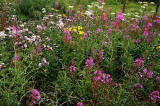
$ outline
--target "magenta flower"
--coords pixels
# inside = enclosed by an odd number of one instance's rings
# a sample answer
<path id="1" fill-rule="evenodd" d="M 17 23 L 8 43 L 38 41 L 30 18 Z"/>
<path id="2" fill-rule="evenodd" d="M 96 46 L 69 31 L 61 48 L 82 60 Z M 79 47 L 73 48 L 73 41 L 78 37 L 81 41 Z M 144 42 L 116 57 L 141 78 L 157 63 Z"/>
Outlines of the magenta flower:
<path id="1" fill-rule="evenodd" d="M 144 31 L 143 34 L 144 37 L 148 36 L 149 32 L 148 31 Z"/>
<path id="2" fill-rule="evenodd" d="M 106 84 L 104 83 L 109 83 L 112 79 L 111 77 L 110 79 L 110 74 L 107 74 L 107 76 L 103 73 L 101 72 L 103 71 L 97 70 L 94 72 L 94 75 L 93 80 L 96 81 L 101 81 L 99 82 Z"/>
<path id="3" fill-rule="evenodd" d="M 159 25 L 160 23 L 160 18 L 157 18 L 156 21 Z"/>
<path id="4" fill-rule="evenodd" d="M 160 104 L 160 92 L 158 91 L 154 91 L 150 94 L 149 99 L 154 102 L 159 102 Z"/>
<path id="5" fill-rule="evenodd" d="M 129 35 L 126 35 L 125 38 L 127 41 L 129 39 Z"/>
<path id="6" fill-rule="evenodd" d="M 101 61 L 104 59 L 104 55 L 103 57 L 104 53 L 104 52 L 102 48 L 101 49 L 101 50 L 98 54 L 100 62 Z"/>
<path id="7" fill-rule="evenodd" d="M 76 71 L 76 67 L 74 65 L 74 60 L 72 60 L 72 63 L 70 67 L 69 66 L 70 72 L 75 72 Z"/>
<path id="8" fill-rule="evenodd" d="M 135 83 L 134 86 L 136 88 L 143 88 L 143 86 L 139 83 Z"/>
<path id="9" fill-rule="evenodd" d="M 84 106 L 83 103 L 79 102 L 78 101 L 77 106 Z"/>
<path id="10" fill-rule="evenodd" d="M 37 28 L 39 33 L 42 32 L 42 26 L 41 25 L 37 25 Z"/>
<path id="11" fill-rule="evenodd" d="M 150 71 L 148 73 L 148 78 L 152 78 L 153 73 L 154 72 Z"/>
<path id="12" fill-rule="evenodd" d="M 143 72 L 146 73 L 149 71 L 146 69 L 144 69 Z"/>
<path id="13" fill-rule="evenodd" d="M 144 61 L 140 58 L 137 58 L 135 61 L 136 65 L 139 67 L 141 67 L 142 66 Z"/>
<path id="14" fill-rule="evenodd" d="M 38 91 L 35 89 L 34 88 L 31 92 L 31 93 L 30 97 L 29 97 L 31 101 L 35 104 L 37 100 L 38 101 L 40 99 L 40 95 Z"/>
<path id="15" fill-rule="evenodd" d="M 102 31 L 101 30 L 99 27 L 97 30 L 98 33 Z"/>
<path id="16" fill-rule="evenodd" d="M 160 81 L 160 77 L 157 76 L 156 78 L 159 82 Z"/>
<path id="17" fill-rule="evenodd" d="M 122 12 L 119 12 L 118 15 L 118 20 L 122 20 L 120 21 L 124 20 L 124 17 Z"/>
<path id="18" fill-rule="evenodd" d="M 14 61 L 19 61 L 20 60 L 20 56 L 18 55 L 17 55 L 11 59 Z"/>
<path id="19" fill-rule="evenodd" d="M 93 59 L 91 56 L 89 60 L 88 58 L 85 63 L 87 68 L 92 68 L 94 64 Z"/>
<path id="20" fill-rule="evenodd" d="M 55 9 L 59 8 L 58 7 L 58 1 L 56 1 L 55 4 Z"/>
<path id="21" fill-rule="evenodd" d="M 64 42 L 67 43 L 71 41 L 72 37 L 70 33 L 67 29 L 64 29 L 64 34 L 65 34 L 64 38 Z"/>

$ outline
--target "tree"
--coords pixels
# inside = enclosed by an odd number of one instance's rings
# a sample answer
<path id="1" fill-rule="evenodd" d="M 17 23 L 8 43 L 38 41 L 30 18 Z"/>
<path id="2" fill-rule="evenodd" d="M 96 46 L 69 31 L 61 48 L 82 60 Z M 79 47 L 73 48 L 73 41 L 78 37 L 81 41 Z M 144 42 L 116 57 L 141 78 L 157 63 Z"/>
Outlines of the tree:
<path id="1" fill-rule="evenodd" d="M 160 4 L 160 0 L 157 2 L 156 11 L 156 15 L 158 12 L 158 11 Z"/>

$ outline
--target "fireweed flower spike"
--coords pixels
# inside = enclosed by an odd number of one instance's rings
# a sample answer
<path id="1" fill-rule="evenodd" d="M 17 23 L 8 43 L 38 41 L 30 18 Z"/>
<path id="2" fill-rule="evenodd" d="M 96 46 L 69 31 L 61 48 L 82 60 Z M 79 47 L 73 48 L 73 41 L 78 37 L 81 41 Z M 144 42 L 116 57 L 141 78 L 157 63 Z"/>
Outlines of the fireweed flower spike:
<path id="1" fill-rule="evenodd" d="M 89 59 L 87 59 L 85 63 L 87 68 L 88 68 L 88 69 L 93 67 L 94 64 L 93 59 L 91 56 Z"/>
<path id="2" fill-rule="evenodd" d="M 38 91 L 39 90 L 33 89 L 31 92 L 31 94 L 29 98 L 32 102 L 33 103 L 35 104 L 37 100 L 38 101 L 40 99 L 40 95 Z"/>
<path id="3" fill-rule="evenodd" d="M 154 91 L 150 94 L 149 98 L 151 101 L 160 103 L 160 92 L 158 91 Z"/>
<path id="4" fill-rule="evenodd" d="M 143 86 L 139 83 L 135 83 L 134 86 L 136 88 L 143 88 Z"/>
<path id="5" fill-rule="evenodd" d="M 83 103 L 79 102 L 78 101 L 77 106 L 84 106 Z"/>

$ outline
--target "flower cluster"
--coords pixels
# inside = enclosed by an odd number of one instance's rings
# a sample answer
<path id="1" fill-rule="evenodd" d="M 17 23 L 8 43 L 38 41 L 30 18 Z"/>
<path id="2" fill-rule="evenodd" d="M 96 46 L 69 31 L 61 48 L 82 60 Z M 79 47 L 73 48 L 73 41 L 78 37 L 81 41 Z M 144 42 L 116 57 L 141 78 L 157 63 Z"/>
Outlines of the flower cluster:
<path id="1" fill-rule="evenodd" d="M 139 78 L 152 78 L 153 72 L 151 71 L 146 70 L 148 69 L 144 69 L 142 74 L 142 72 L 139 72 L 138 74 Z"/>
<path id="2" fill-rule="evenodd" d="M 39 68 L 40 67 L 43 65 L 48 65 L 50 63 L 48 62 L 47 62 L 45 58 L 42 58 L 41 63 L 38 64 Z"/>
<path id="3" fill-rule="evenodd" d="M 74 61 L 72 59 L 72 63 L 70 67 L 69 66 L 70 72 L 75 72 L 76 71 L 76 67 L 74 65 Z"/>
<path id="4" fill-rule="evenodd" d="M 136 88 L 143 88 L 143 86 L 139 83 L 135 83 L 134 86 Z"/>
<path id="5" fill-rule="evenodd" d="M 150 94 L 149 98 L 151 101 L 160 103 L 160 92 L 158 91 L 154 91 Z"/>
<path id="6" fill-rule="evenodd" d="M 110 79 L 110 74 L 105 75 L 104 73 L 101 72 L 103 71 L 97 70 L 94 72 L 94 76 L 95 75 L 93 79 L 94 81 L 98 81 L 103 83 L 106 84 L 104 83 L 109 83 L 112 79 L 111 77 Z"/>
<path id="7" fill-rule="evenodd" d="M 137 58 L 135 61 L 136 66 L 140 67 L 143 66 L 144 61 L 140 58 Z"/>
<path id="8" fill-rule="evenodd" d="M 78 102 L 77 105 L 78 106 L 84 106 L 82 102 Z"/>
<path id="9" fill-rule="evenodd" d="M 69 31 L 65 29 L 64 30 L 64 36 L 65 34 L 63 42 L 64 41 L 66 43 L 70 43 L 70 42 L 72 38 L 72 37 Z"/>
<path id="10" fill-rule="evenodd" d="M 34 103 L 35 105 L 36 101 L 40 100 L 40 96 L 39 92 L 35 89 L 34 88 L 31 92 L 31 94 L 29 98 L 32 102 L 33 103 Z"/>
<path id="11" fill-rule="evenodd" d="M 88 69 L 93 67 L 94 64 L 93 59 L 91 56 L 90 58 L 86 60 L 85 64 Z"/>

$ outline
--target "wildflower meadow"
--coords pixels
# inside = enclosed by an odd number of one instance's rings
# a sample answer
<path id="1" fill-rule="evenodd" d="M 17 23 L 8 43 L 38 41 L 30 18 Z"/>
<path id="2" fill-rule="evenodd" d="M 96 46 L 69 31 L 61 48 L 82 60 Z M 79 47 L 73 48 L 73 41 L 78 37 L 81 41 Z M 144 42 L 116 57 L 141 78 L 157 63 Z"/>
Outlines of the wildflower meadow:
<path id="1" fill-rule="evenodd" d="M 159 11 L 160 1 L 152 0 L 1 0 L 0 3 L 0 106 L 159 106 L 160 102 L 160 9 Z"/>

